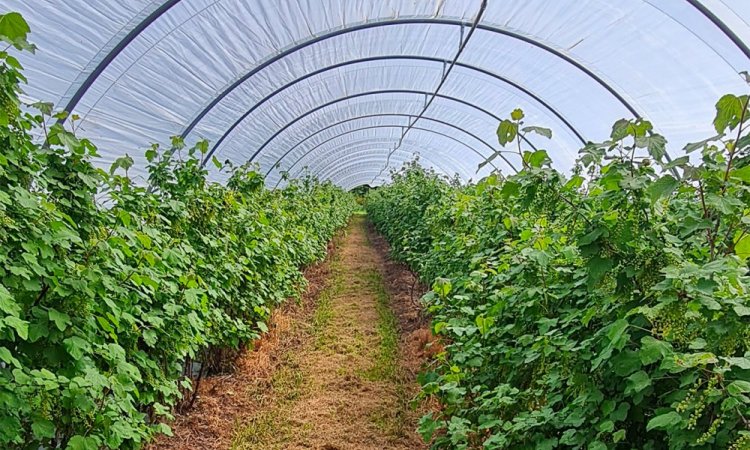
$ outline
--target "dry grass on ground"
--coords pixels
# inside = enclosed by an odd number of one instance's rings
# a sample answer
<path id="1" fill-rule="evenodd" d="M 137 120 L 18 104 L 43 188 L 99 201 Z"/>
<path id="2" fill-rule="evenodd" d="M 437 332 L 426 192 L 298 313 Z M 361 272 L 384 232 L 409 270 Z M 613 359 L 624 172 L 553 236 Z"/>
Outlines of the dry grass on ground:
<path id="1" fill-rule="evenodd" d="M 193 411 L 177 419 L 174 425 L 175 438 L 161 438 L 153 449 L 249 450 L 296 449 L 352 450 L 415 449 L 427 448 L 414 431 L 426 404 L 413 408 L 412 401 L 418 391 L 415 375 L 436 348 L 415 300 L 423 291 L 407 269 L 387 258 L 387 243 L 369 228 L 362 217 L 355 218 L 328 261 L 306 272 L 311 288 L 300 303 L 284 306 L 274 314 L 272 331 L 261 340 L 255 350 L 242 353 L 233 375 L 208 380 L 201 386 L 199 399 Z"/>

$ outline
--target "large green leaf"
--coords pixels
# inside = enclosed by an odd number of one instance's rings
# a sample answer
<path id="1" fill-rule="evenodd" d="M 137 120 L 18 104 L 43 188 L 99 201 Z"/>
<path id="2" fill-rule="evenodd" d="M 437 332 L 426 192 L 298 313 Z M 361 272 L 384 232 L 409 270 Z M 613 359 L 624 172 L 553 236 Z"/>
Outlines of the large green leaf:
<path id="1" fill-rule="evenodd" d="M 720 98 L 716 105 L 716 116 L 714 120 L 714 127 L 718 133 L 723 133 L 727 128 L 731 130 L 735 128 L 738 125 L 744 109 L 747 105 L 747 99 L 730 94 L 728 94 Z"/>
<path id="2" fill-rule="evenodd" d="M 48 316 L 51 321 L 55 323 L 56 327 L 61 331 L 65 331 L 66 328 L 72 323 L 69 315 L 65 313 L 59 311 L 51 307 L 48 312 Z"/>
<path id="3" fill-rule="evenodd" d="M 750 256 L 750 234 L 744 234 L 740 233 L 740 235 L 735 242 L 735 252 L 740 259 L 747 260 Z"/>
<path id="4" fill-rule="evenodd" d="M 16 317 L 18 317 L 21 310 L 21 306 L 16 303 L 14 299 L 8 290 L 4 286 L 0 285 L 0 312 Z"/>
<path id="5" fill-rule="evenodd" d="M 667 196 L 680 186 L 680 182 L 675 178 L 672 175 L 666 174 L 650 185 L 647 190 L 652 203 L 663 197 Z"/>
<path id="6" fill-rule="evenodd" d="M 99 448 L 98 442 L 96 438 L 90 437 L 85 437 L 80 435 L 76 435 L 69 440 L 67 445 L 66 450 L 98 450 Z"/>
<path id="7" fill-rule="evenodd" d="M 528 126 L 521 129 L 525 133 L 531 132 L 540 135 L 549 139 L 553 138 L 552 137 L 552 130 L 548 128 L 541 127 L 535 126 Z"/>
<path id="8" fill-rule="evenodd" d="M 524 161 L 531 167 L 538 168 L 551 161 L 546 151 L 544 150 L 539 150 L 532 152 L 524 152 Z"/>
<path id="9" fill-rule="evenodd" d="M 742 380 L 738 380 L 732 382 L 727 385 L 727 390 L 730 394 L 735 395 L 745 394 L 750 392 L 750 381 Z"/>
<path id="10" fill-rule="evenodd" d="M 30 27 L 24 18 L 18 12 L 11 12 L 1 15 L 0 16 L 0 39 L 13 45 L 19 49 L 33 50 L 33 48 L 27 41 L 27 36 L 30 31 Z"/>
<path id="11" fill-rule="evenodd" d="M 13 316 L 9 316 L 4 319 L 5 324 L 10 327 L 14 329 L 19 337 L 24 340 L 28 339 L 29 322 Z"/>
<path id="12" fill-rule="evenodd" d="M 656 429 L 661 430 L 670 428 L 675 426 L 682 422 L 682 417 L 677 412 L 671 411 L 670 412 L 657 416 L 653 418 L 649 421 L 645 430 L 650 431 Z"/>
<path id="13" fill-rule="evenodd" d="M 750 183 L 750 164 L 741 168 L 731 170 L 730 175 L 733 178 L 740 179 L 746 183 Z"/>
<path id="14" fill-rule="evenodd" d="M 517 135 L 517 124 L 511 121 L 507 120 L 503 120 L 498 127 L 497 132 L 498 140 L 501 146 L 504 146 L 509 143 L 514 141 Z"/>
<path id="15" fill-rule="evenodd" d="M 49 420 L 40 417 L 34 419 L 31 426 L 34 436 L 39 439 L 49 438 L 53 438 L 55 435 L 55 426 L 53 422 Z"/>
<path id="16" fill-rule="evenodd" d="M 638 393 L 642 391 L 651 385 L 651 380 L 649 376 L 645 371 L 641 370 L 632 374 L 627 378 L 628 382 L 628 386 L 625 392 L 626 394 L 631 392 L 634 393 Z"/>

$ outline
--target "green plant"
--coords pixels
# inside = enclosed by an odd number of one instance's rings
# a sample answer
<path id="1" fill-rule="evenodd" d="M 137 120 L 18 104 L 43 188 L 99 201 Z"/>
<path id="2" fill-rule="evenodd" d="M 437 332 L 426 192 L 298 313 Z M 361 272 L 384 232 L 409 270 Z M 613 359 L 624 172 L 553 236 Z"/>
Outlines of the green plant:
<path id="1" fill-rule="evenodd" d="M 239 349 L 264 333 L 271 309 L 286 298 L 297 295 L 304 284 L 300 268 L 324 257 L 328 240 L 346 223 L 355 206 L 354 198 L 334 186 L 309 178 L 293 182 L 283 190 L 266 191 L 263 178 L 251 167 L 226 167 L 231 178 L 226 186 L 209 182 L 200 162 L 208 147 L 205 141 L 187 149 L 181 139 L 175 137 L 169 150 L 155 146 L 146 151 L 150 188 L 135 184 L 127 174 L 135 161 L 127 156 L 117 159 L 108 172 L 92 165 L 97 147 L 75 134 L 76 116 L 71 117 L 71 131 L 49 120 L 64 117 L 64 113 L 53 114 L 50 104 L 21 105 L 18 96 L 24 78 L 17 60 L 6 51 L 0 54 L 0 316 L 0 447 L 7 449 L 59 448 L 69 450 L 140 448 L 154 433 L 170 431 L 162 422 L 206 372 L 226 366 L 227 349 Z M 0 37 L 18 50 L 34 49 L 26 40 L 28 26 L 19 14 L 0 15 Z M 200 365 L 198 377 L 193 374 L 194 362 Z M 44 136 L 41 144 L 31 136 Z"/>
<path id="2" fill-rule="evenodd" d="M 750 138 L 747 132 L 747 96 L 727 95 L 717 102 L 716 137 L 685 147 L 686 152 L 701 152 L 691 160 L 687 154 L 669 162 L 665 157 L 666 142 L 645 120 L 617 121 L 607 142 L 587 144 L 570 176 L 552 169 L 546 151 L 523 151 L 519 134 L 537 129 L 522 126 L 523 113 L 518 110 L 498 128 L 499 143 L 516 145 L 525 169 L 513 176 L 491 175 L 475 185 L 457 186 L 413 164 L 394 176 L 393 183 L 368 193 L 367 211 L 379 230 L 391 241 L 395 257 L 406 262 L 434 288 L 423 299 L 433 317 L 434 331 L 445 339 L 446 353 L 435 369 L 421 375 L 424 396 L 438 397 L 444 408 L 422 419 L 419 430 L 434 448 L 500 448 L 525 449 L 564 448 L 742 448 L 750 432 L 750 281 L 748 270 L 750 234 Z"/>

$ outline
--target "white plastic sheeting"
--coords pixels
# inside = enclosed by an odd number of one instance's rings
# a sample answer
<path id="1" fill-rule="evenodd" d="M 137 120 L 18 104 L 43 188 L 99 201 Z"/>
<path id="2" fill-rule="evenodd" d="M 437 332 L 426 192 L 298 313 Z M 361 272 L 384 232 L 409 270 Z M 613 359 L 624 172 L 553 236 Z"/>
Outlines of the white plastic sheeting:
<path id="1" fill-rule="evenodd" d="M 0 0 L 3 9 L 20 11 L 30 23 L 37 55 L 20 55 L 30 83 L 24 90 L 31 100 L 53 101 L 61 109 L 75 101 L 74 112 L 81 117 L 80 130 L 100 147 L 102 166 L 127 153 L 136 159 L 135 175 L 144 175 L 143 149 L 152 142 L 167 143 L 171 135 L 184 135 L 190 144 L 200 138 L 210 139 L 215 157 L 241 164 L 251 159 L 259 164 L 271 187 L 279 182 L 281 170 L 295 174 L 304 167 L 346 187 L 388 179 L 384 165 L 410 118 L 420 113 L 467 34 L 481 4 L 478 0 L 67 0 Z M 494 132 L 499 118 L 518 106 L 525 110 L 528 123 L 553 128 L 555 139 L 530 138 L 533 145 L 547 149 L 558 168 L 570 167 L 583 140 L 603 140 L 616 119 L 638 115 L 648 118 L 669 141 L 669 152 L 677 155 L 684 144 L 710 136 L 715 100 L 726 92 L 744 93 L 748 87 L 737 73 L 750 68 L 746 42 L 750 42 L 750 2 L 744 0 L 490 0 L 475 33 L 426 114 L 407 135 L 407 143 L 389 158 L 391 168 L 419 153 L 421 163 L 442 172 L 477 179 L 492 169 L 488 166 L 477 173 L 477 165 L 498 146 Z M 511 171 L 509 164 L 498 158 L 494 162 L 502 171 Z M 510 164 L 521 165 L 511 154 Z"/>

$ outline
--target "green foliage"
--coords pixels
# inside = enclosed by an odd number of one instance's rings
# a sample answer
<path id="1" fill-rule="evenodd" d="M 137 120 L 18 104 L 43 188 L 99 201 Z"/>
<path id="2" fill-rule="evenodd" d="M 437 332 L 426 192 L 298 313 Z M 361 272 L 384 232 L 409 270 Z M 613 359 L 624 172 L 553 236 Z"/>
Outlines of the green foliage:
<path id="1" fill-rule="evenodd" d="M 506 119 L 501 122 L 498 127 L 496 133 L 498 137 L 498 141 L 501 146 L 505 147 L 509 144 L 516 143 L 516 152 L 521 159 L 524 167 L 541 167 L 542 164 L 550 162 L 545 150 L 522 151 L 522 141 L 526 141 L 526 134 L 533 133 L 542 136 L 548 139 L 552 139 L 552 131 L 546 128 L 535 126 L 529 126 L 523 127 L 523 120 L 525 116 L 521 109 L 516 109 L 510 113 L 510 120 Z M 497 157 L 505 153 L 515 153 L 511 151 L 498 150 L 479 165 L 480 169 L 491 162 Z"/>
<path id="2" fill-rule="evenodd" d="M 90 163 L 97 151 L 93 144 L 50 120 L 51 106 L 38 103 L 39 114 L 24 113 L 18 98 L 21 68 L 12 57 L 0 53 L 0 338 L 0 449 L 136 449 L 156 433 L 170 431 L 159 421 L 170 416 L 172 407 L 190 388 L 190 379 L 184 376 L 195 360 L 212 369 L 224 349 L 244 346 L 264 332 L 271 309 L 284 299 L 297 295 L 304 284 L 300 268 L 324 257 L 329 238 L 344 225 L 355 206 L 354 198 L 334 186 L 307 179 L 293 182 L 283 190 L 266 191 L 262 176 L 248 167 L 229 167 L 230 179 L 226 186 L 208 182 L 200 162 L 207 147 L 204 141 L 189 149 L 176 137 L 170 149 L 151 148 L 147 152 L 150 189 L 135 184 L 127 175 L 134 161 L 128 155 L 115 161 L 111 171 L 98 169 Z M 26 48 L 25 35 L 29 28 L 14 14 L 0 16 L 0 32 L 19 49 Z M 33 135 L 46 137 L 44 144 L 34 142 Z"/>
<path id="3" fill-rule="evenodd" d="M 616 122 L 609 142 L 587 144 L 572 175 L 566 176 L 550 168 L 549 159 L 518 147 L 525 169 L 514 176 L 491 175 L 475 185 L 456 186 L 413 164 L 394 176 L 392 184 L 369 192 L 366 204 L 371 219 L 392 244 L 394 256 L 410 265 L 434 289 L 422 299 L 433 316 L 434 331 L 444 339 L 446 351 L 432 371 L 422 374 L 423 395 L 439 398 L 443 409 L 422 419 L 419 430 L 435 449 L 541 449 L 564 448 L 629 449 L 744 448 L 750 440 L 750 277 L 747 264 L 750 229 L 750 184 L 745 174 L 750 166 L 750 140 L 747 136 L 747 97 L 725 96 L 718 102 L 715 124 L 719 135 L 686 147 L 686 151 L 701 151 L 700 158 L 665 160 L 665 139 L 653 133 L 651 124 L 642 120 Z M 501 142 L 517 131 L 522 115 L 516 112 L 502 125 Z"/>

